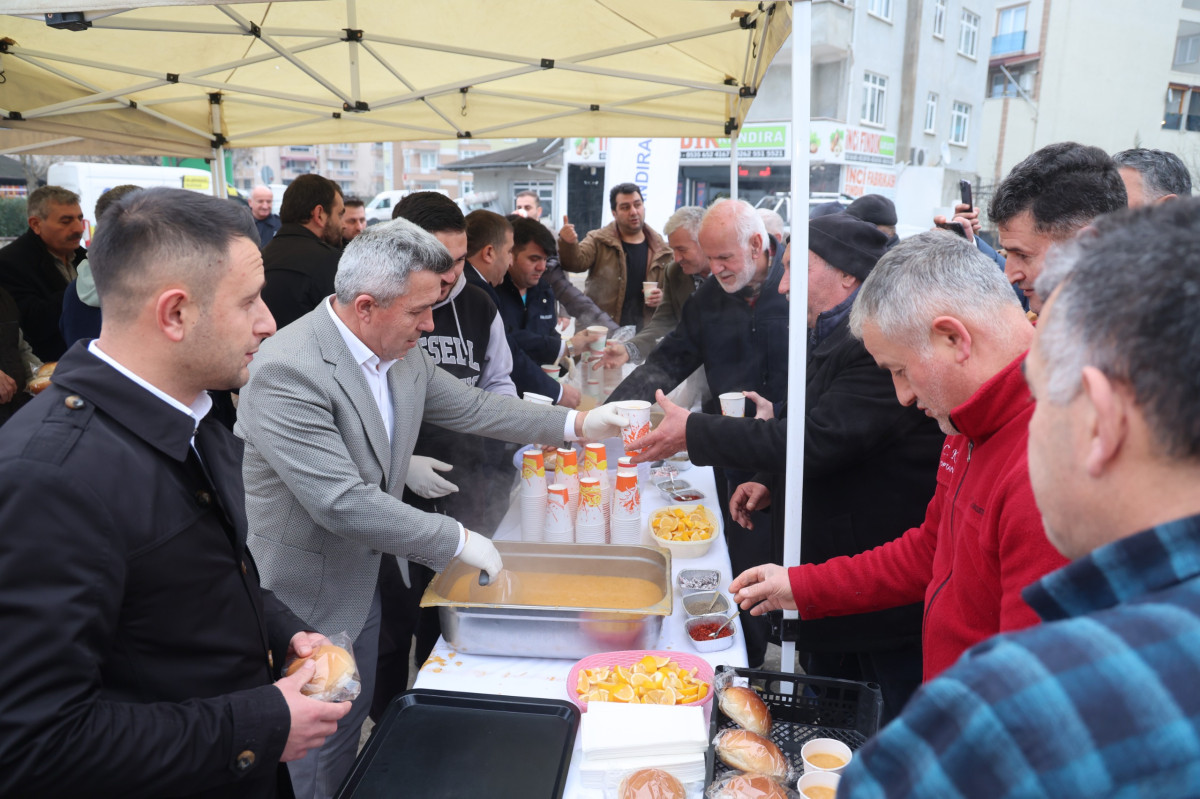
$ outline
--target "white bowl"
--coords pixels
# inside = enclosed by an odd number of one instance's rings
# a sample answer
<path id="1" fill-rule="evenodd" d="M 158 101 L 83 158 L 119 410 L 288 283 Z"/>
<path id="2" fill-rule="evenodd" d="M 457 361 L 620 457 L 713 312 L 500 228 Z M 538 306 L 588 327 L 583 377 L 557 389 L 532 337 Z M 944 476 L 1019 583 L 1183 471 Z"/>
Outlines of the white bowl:
<path id="1" fill-rule="evenodd" d="M 720 534 L 719 522 L 711 510 L 700 504 L 686 504 L 684 505 L 671 505 L 657 510 L 652 513 L 647 521 L 647 529 L 655 543 L 671 551 L 673 558 L 686 559 L 701 557 L 707 553 L 716 537 Z M 712 526 L 714 532 L 706 538 L 696 541 L 684 541 L 667 539 L 654 532 L 653 523 L 655 519 L 663 517 L 676 508 L 681 508 L 689 513 L 700 512 Z"/>

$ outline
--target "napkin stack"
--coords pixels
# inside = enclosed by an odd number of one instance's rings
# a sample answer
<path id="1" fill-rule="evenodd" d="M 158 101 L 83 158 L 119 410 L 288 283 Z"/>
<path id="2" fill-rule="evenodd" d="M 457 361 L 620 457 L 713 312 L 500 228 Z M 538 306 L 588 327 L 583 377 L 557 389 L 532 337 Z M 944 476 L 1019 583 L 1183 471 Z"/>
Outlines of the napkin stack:
<path id="1" fill-rule="evenodd" d="M 591 702 L 581 724 L 581 744 L 583 759 L 579 765 L 581 781 L 587 788 L 603 788 L 608 775 L 644 768 L 660 768 L 671 773 L 685 783 L 703 780 L 705 773 L 705 752 L 709 744 L 703 709 L 699 707 L 682 707 L 655 705 L 634 705 L 605 702 Z"/>

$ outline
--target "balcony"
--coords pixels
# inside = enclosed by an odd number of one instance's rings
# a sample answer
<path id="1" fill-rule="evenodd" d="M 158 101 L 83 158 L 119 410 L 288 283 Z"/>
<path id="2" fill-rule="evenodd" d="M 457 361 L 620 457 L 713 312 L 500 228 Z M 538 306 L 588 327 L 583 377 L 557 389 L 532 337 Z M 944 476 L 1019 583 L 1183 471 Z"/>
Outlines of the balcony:
<path id="1" fill-rule="evenodd" d="M 993 57 L 1024 52 L 1027 31 L 1017 31 L 1015 32 L 1001 34 L 994 36 L 992 40 L 991 55 Z"/>
<path id="2" fill-rule="evenodd" d="M 811 12 L 811 55 L 813 63 L 818 64 L 841 60 L 847 57 L 850 47 L 854 9 L 841 0 L 813 0 Z"/>

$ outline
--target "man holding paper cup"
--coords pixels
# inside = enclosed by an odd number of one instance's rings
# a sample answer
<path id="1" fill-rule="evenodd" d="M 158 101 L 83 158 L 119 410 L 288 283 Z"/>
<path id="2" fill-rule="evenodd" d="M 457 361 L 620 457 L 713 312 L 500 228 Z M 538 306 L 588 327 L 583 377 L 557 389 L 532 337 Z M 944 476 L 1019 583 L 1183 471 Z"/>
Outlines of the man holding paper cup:
<path id="1" fill-rule="evenodd" d="M 582 413 L 538 405 L 468 387 L 437 366 L 417 343 L 422 333 L 432 329 L 431 308 L 438 300 L 442 275 L 454 260 L 437 238 L 403 219 L 369 227 L 348 245 L 341 259 L 333 295 L 262 346 L 241 396 L 237 431 L 245 440 L 244 472 L 251 548 L 262 570 L 263 583 L 294 611 L 302 611 L 318 630 L 345 630 L 353 639 L 364 691 L 318 758 L 310 755 L 292 766 L 298 797 L 330 797 L 354 762 L 361 725 L 371 704 L 379 635 L 380 604 L 378 580 L 384 558 L 397 558 L 403 574 L 409 559 L 440 572 L 456 557 L 496 578 L 503 564 L 492 542 L 443 515 L 419 512 L 401 500 L 409 462 L 421 421 L 518 443 L 610 438 L 626 424 L 606 406 Z"/>

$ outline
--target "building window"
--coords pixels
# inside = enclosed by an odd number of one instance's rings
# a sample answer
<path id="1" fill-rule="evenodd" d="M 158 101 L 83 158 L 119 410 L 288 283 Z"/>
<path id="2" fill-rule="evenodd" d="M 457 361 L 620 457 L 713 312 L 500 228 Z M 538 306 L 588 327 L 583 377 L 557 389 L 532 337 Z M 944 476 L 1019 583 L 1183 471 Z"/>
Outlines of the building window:
<path id="1" fill-rule="evenodd" d="M 555 219 L 553 203 L 554 195 L 554 181 L 513 181 L 511 187 L 512 203 L 518 192 L 529 190 L 536 192 L 541 206 L 543 219 Z"/>
<path id="2" fill-rule="evenodd" d="M 417 183 L 417 189 L 420 191 L 438 191 L 440 187 L 436 181 L 432 182 L 427 182 L 423 181 Z"/>
<path id="3" fill-rule="evenodd" d="M 938 100 L 938 94 L 931 92 L 928 95 L 925 110 L 925 118 L 924 133 L 935 134 Z"/>
<path id="4" fill-rule="evenodd" d="M 1193 64 L 1200 60 L 1200 34 L 1178 37 L 1173 65 Z"/>
<path id="5" fill-rule="evenodd" d="M 1025 48 L 1027 5 L 1022 5 L 1002 9 L 998 12 L 996 32 L 992 40 L 991 56 L 995 56 L 1005 54 L 1023 52 Z"/>
<path id="6" fill-rule="evenodd" d="M 952 105 L 951 124 L 949 143 L 966 147 L 968 140 L 971 106 L 960 102 L 955 101 Z"/>
<path id="7" fill-rule="evenodd" d="M 1185 94 L 1187 90 L 1185 86 L 1171 84 L 1168 88 L 1166 95 L 1164 112 L 1162 124 L 1162 129 L 1173 130 L 1180 130 L 1182 121 L 1182 107 Z"/>
<path id="8" fill-rule="evenodd" d="M 946 0 L 934 0 L 933 13 L 933 35 L 938 38 L 944 39 L 946 8 Z"/>
<path id="9" fill-rule="evenodd" d="M 419 154 L 419 165 L 421 170 L 436 170 L 438 167 L 438 153 L 433 151 L 421 151 Z"/>
<path id="10" fill-rule="evenodd" d="M 868 12 L 871 14 L 886 20 L 891 20 L 892 12 L 892 4 L 891 0 L 869 0 L 868 5 Z"/>
<path id="11" fill-rule="evenodd" d="M 864 94 L 861 119 L 862 123 L 880 126 L 885 124 L 887 78 L 867 72 L 864 76 Z"/>
<path id="12" fill-rule="evenodd" d="M 961 17 L 960 35 L 958 53 L 971 58 L 976 58 L 980 19 L 978 15 L 963 9 Z"/>

